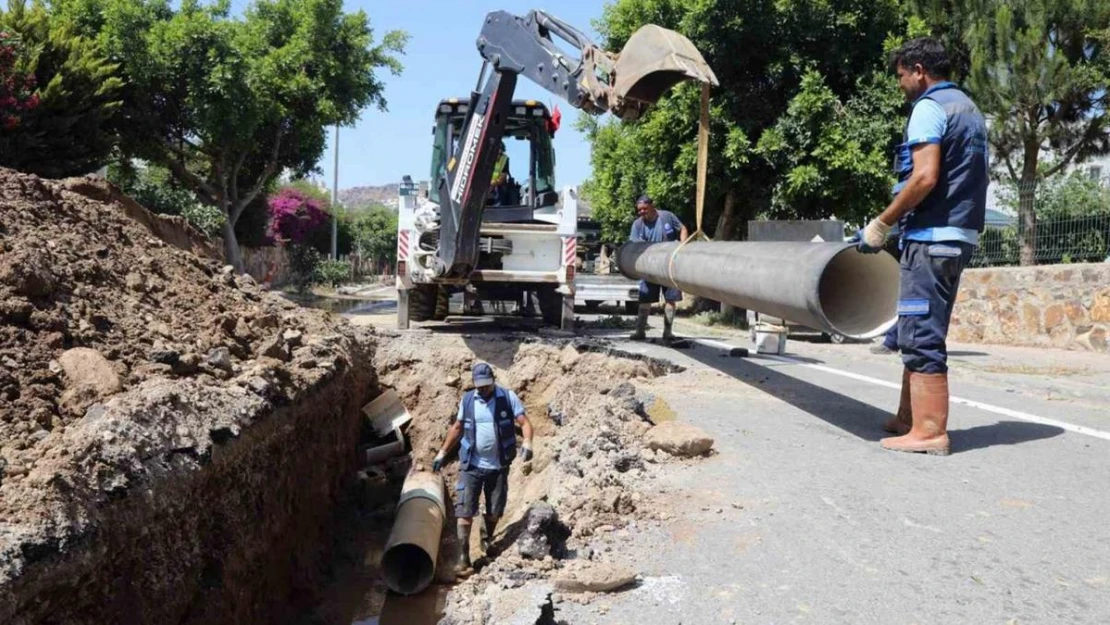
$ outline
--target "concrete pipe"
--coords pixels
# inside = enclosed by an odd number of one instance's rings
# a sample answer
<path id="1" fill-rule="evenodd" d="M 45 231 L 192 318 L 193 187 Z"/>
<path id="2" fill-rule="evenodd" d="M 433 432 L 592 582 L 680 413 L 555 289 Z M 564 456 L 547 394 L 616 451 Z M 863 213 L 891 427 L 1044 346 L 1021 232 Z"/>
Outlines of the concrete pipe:
<path id="1" fill-rule="evenodd" d="M 428 472 L 416 472 L 409 475 L 404 483 L 397 507 L 395 520 L 382 557 L 382 567 L 384 580 L 389 590 L 402 595 L 411 595 L 423 591 L 433 580 L 442 530 L 446 514 L 443 482 L 440 475 Z"/>
<path id="2" fill-rule="evenodd" d="M 673 258 L 674 283 L 685 293 L 755 311 L 818 330 L 858 339 L 872 338 L 883 333 L 895 322 L 900 272 L 898 263 L 889 253 L 863 254 L 847 243 L 773 242 L 699 242 L 690 243 L 673 255 L 680 243 L 628 243 L 619 250 L 618 259 L 620 270 L 627 278 L 640 279 L 666 286 L 672 285 L 669 268 Z"/>

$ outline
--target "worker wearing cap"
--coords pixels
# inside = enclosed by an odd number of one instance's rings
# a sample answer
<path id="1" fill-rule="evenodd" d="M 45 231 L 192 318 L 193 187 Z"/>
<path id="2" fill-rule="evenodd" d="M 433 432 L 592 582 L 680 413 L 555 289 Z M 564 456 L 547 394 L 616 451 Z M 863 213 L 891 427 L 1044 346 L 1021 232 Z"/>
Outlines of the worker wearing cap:
<path id="1" fill-rule="evenodd" d="M 637 199 L 636 206 L 638 217 L 631 226 L 630 242 L 663 242 L 684 241 L 687 237 L 687 229 L 673 212 L 657 209 L 649 196 L 643 195 Z M 646 327 L 652 304 L 658 302 L 661 292 L 664 300 L 664 325 L 663 340 L 673 339 L 672 327 L 675 314 L 676 303 L 682 299 L 682 293 L 678 288 L 665 287 L 642 280 L 639 283 L 639 306 L 635 332 L 631 335 L 631 340 L 644 340 L 646 336 Z"/>
<path id="2" fill-rule="evenodd" d="M 461 442 L 459 455 L 460 471 L 456 489 L 455 512 L 457 519 L 457 536 L 460 552 L 458 563 L 458 573 L 464 575 L 470 573 L 469 541 L 473 517 L 477 515 L 480 493 L 485 494 L 485 513 L 481 530 L 481 550 L 486 553 L 497 524 L 504 512 L 507 500 L 509 467 L 516 455 L 517 447 L 515 426 L 520 425 L 524 439 L 521 456 L 525 464 L 532 460 L 533 429 L 520 400 L 514 392 L 495 384 L 493 369 L 488 363 L 479 362 L 473 366 L 472 377 L 475 388 L 467 392 L 460 402 L 456 418 L 441 449 L 433 461 L 433 470 L 439 472 L 446 456 L 457 442 Z"/>
<path id="3" fill-rule="evenodd" d="M 971 99 L 948 79 L 951 65 L 947 52 L 937 40 L 922 38 L 906 42 L 891 58 L 902 92 L 913 105 L 903 141 L 896 149 L 894 198 L 884 212 L 870 222 L 860 235 L 859 250 L 866 253 L 878 253 L 895 223 L 903 229 L 897 339 L 905 367 L 899 411 L 883 427 L 901 436 L 882 439 L 882 447 L 892 450 L 946 455 L 951 448 L 947 432 L 949 397 L 946 336 L 962 272 L 970 260 L 985 224 L 985 207 L 988 182 L 987 129 L 985 119 Z"/>

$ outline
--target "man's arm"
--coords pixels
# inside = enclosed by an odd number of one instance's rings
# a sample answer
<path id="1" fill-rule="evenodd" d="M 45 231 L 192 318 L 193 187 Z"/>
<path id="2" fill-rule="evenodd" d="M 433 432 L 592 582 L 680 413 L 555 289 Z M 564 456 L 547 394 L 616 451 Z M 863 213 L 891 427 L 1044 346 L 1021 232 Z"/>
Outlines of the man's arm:
<path id="1" fill-rule="evenodd" d="M 936 143 L 918 144 L 912 148 L 913 172 L 905 185 L 879 217 L 883 223 L 892 226 L 896 223 L 907 213 L 914 209 L 935 187 L 938 180 L 941 164 L 941 147 Z"/>
<path id="2" fill-rule="evenodd" d="M 463 433 L 463 426 L 461 421 L 455 421 L 452 425 L 448 432 L 447 437 L 439 453 L 444 456 L 451 451 L 461 438 Z"/>
<path id="3" fill-rule="evenodd" d="M 533 427 L 528 417 L 524 414 L 520 414 L 515 418 L 516 423 L 521 427 L 524 440 L 524 446 L 531 448 L 533 439 Z"/>

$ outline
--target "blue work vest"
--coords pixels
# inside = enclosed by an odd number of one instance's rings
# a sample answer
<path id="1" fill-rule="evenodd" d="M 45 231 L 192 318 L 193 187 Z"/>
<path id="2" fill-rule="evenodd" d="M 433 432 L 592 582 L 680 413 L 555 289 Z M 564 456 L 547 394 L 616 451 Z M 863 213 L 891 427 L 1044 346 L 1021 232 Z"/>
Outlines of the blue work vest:
<path id="1" fill-rule="evenodd" d="M 983 232 L 985 225 L 986 196 L 989 179 L 987 149 L 987 129 L 984 117 L 969 97 L 952 83 L 946 82 L 932 86 L 920 99 L 934 100 L 944 111 L 947 119 L 945 133 L 940 142 L 941 152 L 941 167 L 936 185 L 921 203 L 900 222 L 902 232 L 926 228 L 955 227 Z M 896 148 L 894 168 L 900 187 L 908 180 L 913 171 L 912 148 L 904 132 L 903 142 Z"/>
<path id="2" fill-rule="evenodd" d="M 495 385 L 494 398 L 494 429 L 497 440 L 501 468 L 507 468 L 516 455 L 515 415 L 507 395 L 501 387 Z M 460 465 L 463 470 L 469 469 L 476 444 L 476 422 L 474 414 L 474 405 L 477 390 L 470 390 L 464 395 L 462 409 L 464 433 L 460 445 Z"/>

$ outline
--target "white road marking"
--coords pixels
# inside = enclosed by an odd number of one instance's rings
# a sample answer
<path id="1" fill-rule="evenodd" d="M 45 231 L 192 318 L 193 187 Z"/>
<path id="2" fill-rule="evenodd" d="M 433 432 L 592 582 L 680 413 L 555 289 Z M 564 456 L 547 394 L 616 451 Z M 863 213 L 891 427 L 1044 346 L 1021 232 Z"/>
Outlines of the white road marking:
<path id="1" fill-rule="evenodd" d="M 1043 425 L 1057 427 L 1075 433 L 1110 441 L 1110 432 L 1103 431 L 1058 420 L 1047 418 L 986 403 L 954 396 L 950 396 L 950 402 L 1005 416 Z M 900 390 L 900 384 L 826 366 L 805 362 L 791 357 L 766 354 L 759 354 L 759 358 L 764 358 L 788 364 L 797 365 L 852 379 L 893 389 Z M 710 339 L 692 339 L 696 342 L 710 346 L 731 350 L 733 346 L 723 342 Z"/>

